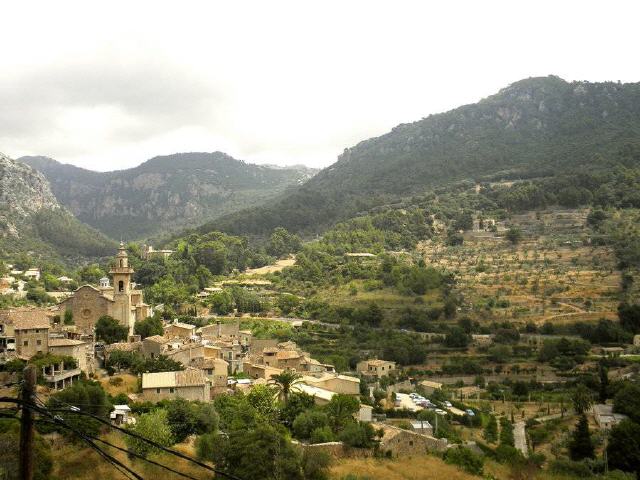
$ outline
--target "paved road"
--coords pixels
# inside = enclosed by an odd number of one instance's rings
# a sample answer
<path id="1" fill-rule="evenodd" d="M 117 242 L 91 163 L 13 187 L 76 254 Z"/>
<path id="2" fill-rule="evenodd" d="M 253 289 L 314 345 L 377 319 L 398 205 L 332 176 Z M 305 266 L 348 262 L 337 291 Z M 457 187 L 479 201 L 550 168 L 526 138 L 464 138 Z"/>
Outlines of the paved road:
<path id="1" fill-rule="evenodd" d="M 524 421 L 520 421 L 515 423 L 514 428 L 514 432 L 515 448 L 521 451 L 524 456 L 528 456 L 528 452 L 526 440 L 525 423 Z"/>

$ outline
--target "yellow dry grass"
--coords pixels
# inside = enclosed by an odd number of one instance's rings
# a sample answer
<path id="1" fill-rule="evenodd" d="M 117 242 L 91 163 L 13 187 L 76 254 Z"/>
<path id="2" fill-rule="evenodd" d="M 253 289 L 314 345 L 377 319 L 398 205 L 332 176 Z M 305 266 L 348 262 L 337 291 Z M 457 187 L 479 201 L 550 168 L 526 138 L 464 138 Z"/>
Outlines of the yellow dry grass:
<path id="1" fill-rule="evenodd" d="M 136 376 L 131 374 L 124 373 L 115 375 L 111 377 L 104 377 L 99 380 L 106 392 L 114 396 L 122 393 L 127 394 L 136 392 L 138 388 L 138 380 Z M 123 383 L 119 383 L 116 379 L 121 378 Z"/>
<path id="2" fill-rule="evenodd" d="M 462 480 L 469 480 L 478 478 L 466 473 L 434 456 L 424 456 L 396 459 L 341 459 L 334 464 L 331 469 L 331 479 L 339 480 L 351 473 L 359 478 L 366 478 L 372 480 L 429 480 L 433 479 Z"/>
<path id="3" fill-rule="evenodd" d="M 59 438 L 53 441 L 52 450 L 54 467 L 52 478 L 72 480 L 119 479 L 124 477 L 112 465 L 108 463 L 93 450 L 89 449 L 84 443 L 77 444 L 71 443 L 64 439 Z M 164 480 L 171 480 L 184 478 L 159 467 L 151 465 L 141 460 L 128 458 L 127 454 L 99 443 L 100 447 L 138 473 L 144 478 L 156 478 Z M 187 461 L 169 454 L 151 455 L 150 459 L 199 479 L 208 479 L 212 477 L 211 473 Z M 101 437 L 107 441 L 120 447 L 127 448 L 120 434 L 112 433 Z M 189 455 L 194 456 L 193 450 L 190 446 L 181 444 L 173 448 Z"/>
<path id="4" fill-rule="evenodd" d="M 258 268 L 245 270 L 245 275 L 262 275 L 266 274 L 273 273 L 280 271 L 287 267 L 293 266 L 295 263 L 295 257 L 291 258 L 283 259 L 277 261 L 273 264 Z"/>

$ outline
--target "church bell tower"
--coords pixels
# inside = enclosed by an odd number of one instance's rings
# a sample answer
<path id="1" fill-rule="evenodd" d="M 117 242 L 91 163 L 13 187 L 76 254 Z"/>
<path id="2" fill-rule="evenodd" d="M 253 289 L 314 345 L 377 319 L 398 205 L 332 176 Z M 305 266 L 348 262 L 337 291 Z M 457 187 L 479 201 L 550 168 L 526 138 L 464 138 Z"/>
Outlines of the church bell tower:
<path id="1" fill-rule="evenodd" d="M 134 271 L 129 265 L 128 260 L 128 255 L 124 244 L 121 241 L 118 252 L 115 257 L 115 263 L 109 272 L 112 276 L 114 293 L 113 292 L 114 303 L 112 316 L 116 319 L 132 333 L 134 320 L 131 311 L 131 278 Z"/>

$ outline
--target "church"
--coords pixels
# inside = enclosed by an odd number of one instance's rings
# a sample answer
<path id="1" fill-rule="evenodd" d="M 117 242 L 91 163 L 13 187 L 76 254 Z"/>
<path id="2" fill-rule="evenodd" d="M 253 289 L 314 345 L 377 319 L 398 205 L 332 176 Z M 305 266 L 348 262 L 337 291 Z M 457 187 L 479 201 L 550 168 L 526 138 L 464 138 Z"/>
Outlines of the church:
<path id="1" fill-rule="evenodd" d="M 72 311 L 74 323 L 80 332 L 92 335 L 97 321 L 101 316 L 108 315 L 112 317 L 128 329 L 131 335 L 136 320 L 142 320 L 151 314 L 149 306 L 143 302 L 143 294 L 141 290 L 133 290 L 131 280 L 134 270 L 130 265 L 125 246 L 121 243 L 110 272 L 113 282 L 113 287 L 109 283 L 109 279 L 105 277 L 100 280 L 99 288 L 89 285 L 81 286 L 68 298 L 59 304 L 60 316 L 63 316 L 65 311 Z"/>

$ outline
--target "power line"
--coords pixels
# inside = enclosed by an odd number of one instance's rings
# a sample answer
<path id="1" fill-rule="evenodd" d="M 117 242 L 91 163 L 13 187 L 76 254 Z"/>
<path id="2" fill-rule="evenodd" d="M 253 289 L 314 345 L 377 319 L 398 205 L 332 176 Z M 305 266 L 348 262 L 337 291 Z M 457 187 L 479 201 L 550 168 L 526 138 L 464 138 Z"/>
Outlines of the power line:
<path id="1" fill-rule="evenodd" d="M 127 478 L 134 478 L 137 480 L 144 480 L 144 478 L 136 472 L 114 457 L 103 450 L 94 443 L 91 438 L 79 430 L 69 425 L 59 416 L 55 416 L 48 412 L 46 408 L 41 408 L 34 404 L 26 404 L 25 402 L 24 406 L 29 409 L 33 410 L 53 420 L 52 422 L 69 430 L 79 437 L 108 462 L 114 466 L 118 470 Z"/>
<path id="2" fill-rule="evenodd" d="M 59 402 L 68 406 L 66 409 L 60 408 L 49 409 L 37 395 L 34 395 L 36 401 L 40 403 L 40 407 L 35 404 L 29 405 L 21 400 L 9 397 L 0 397 L 0 402 L 6 401 L 21 404 L 42 413 L 51 418 L 60 425 L 74 431 L 77 435 L 86 437 L 86 434 L 78 431 L 67 425 L 61 417 L 57 415 L 53 416 L 50 412 L 63 412 L 86 416 L 94 419 L 114 429 L 152 445 L 160 450 L 191 462 L 220 476 L 234 480 L 242 480 L 240 477 L 218 470 L 208 465 L 180 452 L 166 447 L 143 436 L 136 433 L 112 424 L 106 420 L 89 412 L 83 411 L 72 405 L 66 404 L 66 402 Z M 103 452 L 88 437 L 82 439 L 88 443 L 102 455 L 106 455 L 110 458 L 119 463 L 126 469 L 132 472 L 138 479 L 143 480 L 138 474 L 134 472 L 114 458 Z"/>
<path id="3" fill-rule="evenodd" d="M 236 476 L 216 469 L 208 465 L 178 451 L 166 447 L 156 442 L 134 432 L 112 424 L 112 423 L 100 417 L 89 412 L 84 411 L 72 405 L 66 404 L 65 402 L 61 402 L 69 407 L 66 409 L 57 408 L 47 409 L 52 412 L 61 412 L 70 413 L 78 415 L 82 415 L 90 417 L 114 429 L 133 437 L 141 440 L 161 450 L 193 463 L 199 466 L 215 473 L 220 476 L 234 480 L 243 480 Z M 42 403 L 42 400 L 36 396 L 36 399 Z"/>

